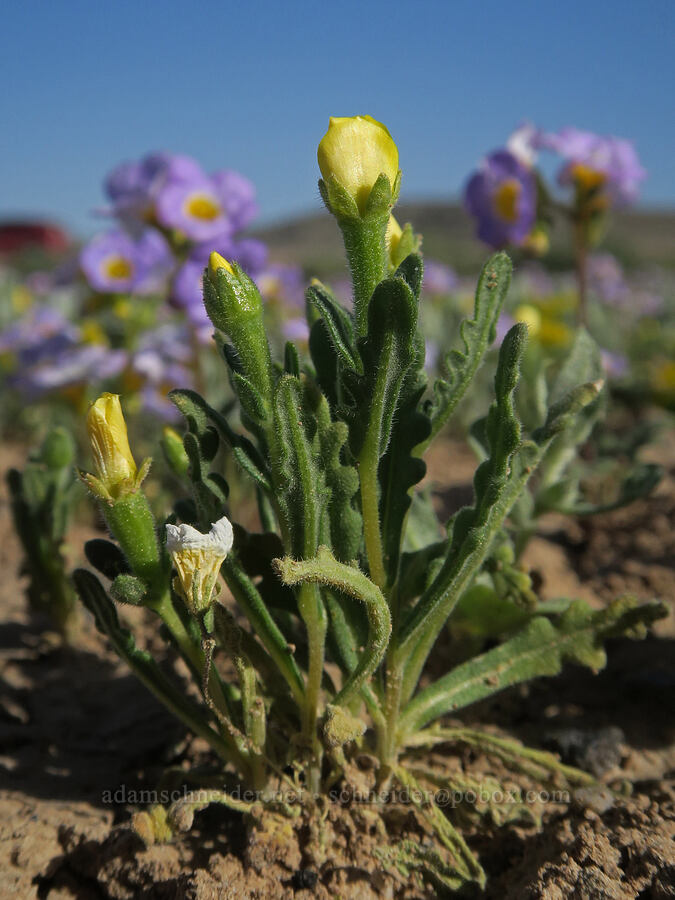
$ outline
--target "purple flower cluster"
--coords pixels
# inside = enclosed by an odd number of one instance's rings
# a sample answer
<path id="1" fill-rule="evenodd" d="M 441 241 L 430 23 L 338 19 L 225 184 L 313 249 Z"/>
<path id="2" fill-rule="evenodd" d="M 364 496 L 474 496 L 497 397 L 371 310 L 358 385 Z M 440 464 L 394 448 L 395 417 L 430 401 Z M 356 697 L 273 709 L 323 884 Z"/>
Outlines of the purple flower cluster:
<path id="1" fill-rule="evenodd" d="M 0 352 L 8 354 L 10 373 L 8 380 L 9 385 L 30 398 L 79 384 L 97 383 L 120 374 L 127 364 L 128 354 L 123 349 L 115 350 L 101 344 L 84 343 L 81 330 L 73 325 L 59 312 L 46 306 L 34 306 L 27 314 L 0 333 Z"/>
<path id="2" fill-rule="evenodd" d="M 153 153 L 140 160 L 121 163 L 106 177 L 105 190 L 111 205 L 109 212 L 133 230 L 140 223 L 155 223 L 166 229 L 174 229 L 180 232 L 190 241 L 208 240 L 226 234 L 231 235 L 249 225 L 257 213 L 254 188 L 251 182 L 233 170 L 223 170 L 207 175 L 196 160 L 186 156 L 163 153 Z"/>
<path id="3" fill-rule="evenodd" d="M 254 269 L 267 250 L 257 242 L 241 241 L 236 249 L 233 245 L 235 235 L 250 224 L 257 212 L 254 185 L 240 174 L 231 170 L 221 170 L 209 175 L 190 157 L 155 152 L 140 160 L 121 163 L 106 177 L 105 190 L 111 206 L 105 211 L 118 220 L 121 227 L 97 237 L 84 248 L 80 256 L 81 268 L 91 287 L 98 292 L 145 294 L 159 291 L 174 274 L 178 263 L 202 266 L 212 250 L 224 251 L 228 258 L 250 258 Z M 190 279 L 187 274 L 181 284 Z"/>
<path id="4" fill-rule="evenodd" d="M 603 136 L 573 128 L 565 128 L 556 133 L 546 133 L 525 122 L 509 137 L 504 146 L 488 155 L 466 185 L 464 195 L 464 207 L 477 221 L 477 234 L 480 239 L 495 248 L 511 245 L 534 245 L 530 239 L 537 220 L 537 176 L 534 169 L 538 151 L 543 149 L 555 152 L 564 159 L 558 175 L 559 184 L 574 186 L 583 198 L 591 196 L 601 207 L 611 204 L 617 206 L 628 204 L 636 199 L 639 185 L 646 175 L 631 141 L 609 136 Z"/>
<path id="5" fill-rule="evenodd" d="M 647 175 L 640 162 L 632 142 L 616 137 L 599 135 L 568 126 L 557 133 L 541 133 L 536 141 L 539 147 L 551 150 L 561 156 L 564 161 L 558 175 L 559 184 L 566 185 L 572 184 L 584 190 L 600 190 L 606 193 L 614 205 L 627 205 L 636 199 L 639 186 Z"/>

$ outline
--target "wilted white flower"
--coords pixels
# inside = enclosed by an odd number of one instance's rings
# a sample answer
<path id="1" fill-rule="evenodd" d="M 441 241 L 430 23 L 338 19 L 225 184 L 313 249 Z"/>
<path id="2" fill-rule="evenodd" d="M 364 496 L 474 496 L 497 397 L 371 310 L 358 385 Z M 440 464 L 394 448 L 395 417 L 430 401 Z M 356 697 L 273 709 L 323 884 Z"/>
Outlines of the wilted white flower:
<path id="1" fill-rule="evenodd" d="M 227 517 L 223 517 L 213 524 L 208 534 L 202 533 L 192 526 L 185 524 L 178 526 L 167 524 L 166 529 L 167 534 L 166 545 L 178 574 L 175 585 L 178 593 L 182 594 L 191 613 L 197 615 L 207 610 L 211 604 L 213 593 L 221 566 L 233 546 L 233 528 Z"/>

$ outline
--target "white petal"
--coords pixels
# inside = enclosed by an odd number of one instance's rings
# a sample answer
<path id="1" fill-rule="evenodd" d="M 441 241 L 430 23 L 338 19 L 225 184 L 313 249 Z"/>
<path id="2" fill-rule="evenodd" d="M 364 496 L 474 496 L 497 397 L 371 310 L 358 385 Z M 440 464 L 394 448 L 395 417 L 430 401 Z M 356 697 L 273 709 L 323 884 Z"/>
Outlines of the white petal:
<path id="1" fill-rule="evenodd" d="M 176 526 L 168 524 L 166 527 L 167 537 L 166 543 L 167 549 L 170 553 L 177 552 L 187 549 L 200 550 L 210 550 L 222 556 L 226 556 L 232 548 L 233 542 L 233 530 L 230 522 L 225 516 L 213 524 L 208 534 L 204 534 L 188 524 L 183 524 Z"/>
<path id="2" fill-rule="evenodd" d="M 212 525 L 209 535 L 211 538 L 213 547 L 220 553 L 227 556 L 233 545 L 233 529 L 228 517 L 224 516 Z"/>

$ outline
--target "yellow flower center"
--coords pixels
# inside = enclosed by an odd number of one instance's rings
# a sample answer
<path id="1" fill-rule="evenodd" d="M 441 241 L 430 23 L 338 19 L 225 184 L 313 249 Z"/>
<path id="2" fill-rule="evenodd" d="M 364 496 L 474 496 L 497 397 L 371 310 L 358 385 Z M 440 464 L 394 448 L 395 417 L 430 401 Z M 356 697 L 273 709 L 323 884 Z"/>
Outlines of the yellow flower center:
<path id="1" fill-rule="evenodd" d="M 206 221 L 213 221 L 221 215 L 222 209 L 213 198 L 203 194 L 193 194 L 187 200 L 184 208 L 186 213 L 191 217 Z"/>
<path id="2" fill-rule="evenodd" d="M 103 261 L 102 268 L 104 274 L 110 278 L 117 279 L 126 279 L 132 276 L 133 272 L 133 266 L 131 262 L 122 256 L 114 255 L 107 258 Z"/>
<path id="3" fill-rule="evenodd" d="M 494 208 L 497 215 L 503 220 L 507 222 L 512 223 L 516 221 L 518 214 L 518 201 L 521 190 L 521 184 L 515 179 L 506 179 L 499 187 L 495 193 L 494 198 Z"/>
<path id="4" fill-rule="evenodd" d="M 578 186 L 586 191 L 591 191 L 599 188 L 606 182 L 606 174 L 583 164 L 575 164 L 571 169 L 571 173 Z"/>
<path id="5" fill-rule="evenodd" d="M 105 333 L 97 321 L 89 319 L 82 322 L 81 327 L 81 338 L 86 343 L 92 344 L 107 345 L 108 341 Z"/>

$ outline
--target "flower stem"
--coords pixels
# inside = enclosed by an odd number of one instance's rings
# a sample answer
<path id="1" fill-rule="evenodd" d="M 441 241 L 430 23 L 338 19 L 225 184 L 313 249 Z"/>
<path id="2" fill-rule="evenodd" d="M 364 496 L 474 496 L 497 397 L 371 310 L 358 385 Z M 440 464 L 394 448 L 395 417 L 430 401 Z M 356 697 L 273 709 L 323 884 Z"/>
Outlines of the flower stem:
<path id="1" fill-rule="evenodd" d="M 383 216 L 360 218 L 339 218 L 338 222 L 342 231 L 346 253 L 352 277 L 354 292 L 354 310 L 356 333 L 358 337 L 364 337 L 368 329 L 368 308 L 374 289 L 386 275 L 386 245 L 385 238 L 389 214 Z"/>
<path id="2" fill-rule="evenodd" d="M 302 722 L 303 734 L 312 750 L 312 763 L 308 770 L 309 789 L 317 793 L 319 789 L 322 748 L 317 733 L 317 726 L 324 661 L 327 624 L 325 611 L 318 587 L 311 584 L 303 584 L 300 588 L 298 599 L 299 612 L 306 626 L 309 652 L 307 682 Z"/>
<path id="3" fill-rule="evenodd" d="M 577 280 L 578 298 L 577 319 L 579 325 L 585 326 L 587 323 L 587 261 L 588 251 L 586 237 L 586 224 L 584 219 L 580 217 L 575 222 L 574 228 L 575 242 L 576 276 Z"/>

